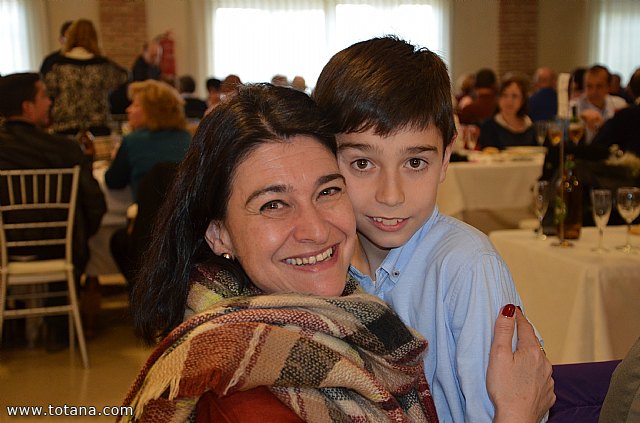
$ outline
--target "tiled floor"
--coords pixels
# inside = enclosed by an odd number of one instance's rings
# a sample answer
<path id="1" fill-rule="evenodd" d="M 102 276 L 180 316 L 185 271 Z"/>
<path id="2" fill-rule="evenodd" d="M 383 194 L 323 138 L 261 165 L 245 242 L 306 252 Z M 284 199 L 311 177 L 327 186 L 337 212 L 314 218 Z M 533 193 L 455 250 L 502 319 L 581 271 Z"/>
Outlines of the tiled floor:
<path id="1" fill-rule="evenodd" d="M 69 349 L 54 353 L 48 353 L 41 347 L 15 347 L 0 349 L 0 422 L 83 422 L 114 421 L 114 417 L 50 417 L 12 418 L 7 415 L 7 406 L 19 405 L 34 406 L 95 406 L 98 411 L 105 406 L 119 406 L 135 376 L 151 350 L 135 338 L 129 317 L 127 299 L 124 289 L 110 289 L 103 297 L 100 318 L 100 330 L 95 338 L 87 341 L 88 350 L 91 368 L 85 370 L 82 365 L 78 347 L 72 355 Z"/>

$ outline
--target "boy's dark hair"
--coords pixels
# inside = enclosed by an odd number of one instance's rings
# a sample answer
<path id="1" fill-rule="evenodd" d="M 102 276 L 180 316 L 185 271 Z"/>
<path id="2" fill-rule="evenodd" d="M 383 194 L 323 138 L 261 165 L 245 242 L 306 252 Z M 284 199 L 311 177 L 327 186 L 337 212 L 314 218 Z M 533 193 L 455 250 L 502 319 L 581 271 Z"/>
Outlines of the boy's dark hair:
<path id="1" fill-rule="evenodd" d="M 442 134 L 444 147 L 450 144 L 455 134 L 450 80 L 445 63 L 437 54 L 425 48 L 418 48 L 396 37 L 387 36 L 356 43 L 333 56 L 321 72 L 313 95 L 318 104 L 335 126 L 336 133 L 346 133 L 363 132 L 373 129 L 377 135 L 385 137 L 404 129 L 423 130 L 433 124 Z"/>
<path id="2" fill-rule="evenodd" d="M 220 91 L 221 87 L 222 81 L 216 78 L 208 78 L 206 81 L 206 85 L 207 91 L 211 91 L 213 90 Z"/>
<path id="3" fill-rule="evenodd" d="M 179 78 L 178 83 L 178 89 L 180 93 L 192 93 L 195 91 L 196 85 L 194 78 L 189 75 L 184 75 Z"/>
<path id="4" fill-rule="evenodd" d="M 35 101 L 37 91 L 36 86 L 36 82 L 40 80 L 40 75 L 37 73 L 16 73 L 0 77 L 0 108 L 0 116 L 7 118 L 14 116 L 19 116 L 23 114 L 22 105 L 23 101 Z"/>

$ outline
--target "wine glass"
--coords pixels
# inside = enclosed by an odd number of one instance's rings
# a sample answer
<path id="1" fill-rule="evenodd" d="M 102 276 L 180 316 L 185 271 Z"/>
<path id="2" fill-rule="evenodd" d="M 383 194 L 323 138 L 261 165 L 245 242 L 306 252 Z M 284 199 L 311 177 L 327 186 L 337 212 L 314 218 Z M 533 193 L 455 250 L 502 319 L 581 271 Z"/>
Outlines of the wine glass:
<path id="1" fill-rule="evenodd" d="M 598 229 L 599 234 L 598 247 L 591 250 L 600 253 L 606 252 L 609 250 L 603 247 L 603 238 L 604 230 L 607 225 L 610 215 L 612 207 L 612 202 L 611 191 L 608 189 L 592 189 L 591 194 L 592 210 L 594 221 Z"/>
<path id="2" fill-rule="evenodd" d="M 552 145 L 556 146 L 556 145 L 560 144 L 563 138 L 563 131 L 564 129 L 562 120 L 557 119 L 548 122 L 548 135 L 550 139 Z"/>
<path id="3" fill-rule="evenodd" d="M 463 130 L 464 130 L 464 140 L 466 148 L 472 151 L 476 149 L 477 142 L 479 134 L 479 128 L 474 125 L 466 125 Z"/>
<path id="4" fill-rule="evenodd" d="M 579 118 L 574 119 L 570 120 L 568 132 L 569 134 L 569 138 L 576 146 L 583 136 L 585 131 L 585 125 L 583 120 Z"/>
<path id="5" fill-rule="evenodd" d="M 536 138 L 537 143 L 539 146 L 543 146 L 548 130 L 549 122 L 544 120 L 539 121 L 535 122 Z"/>
<path id="6" fill-rule="evenodd" d="M 543 219 L 548 209 L 550 198 L 549 181 L 542 180 L 535 183 L 533 187 L 534 203 L 534 211 L 539 223 L 538 225 L 536 238 L 540 240 L 545 240 L 546 236 L 543 232 Z"/>
<path id="7" fill-rule="evenodd" d="M 617 209 L 619 213 L 627 223 L 627 233 L 625 245 L 616 247 L 626 253 L 632 252 L 633 248 L 630 243 L 630 236 L 631 224 L 636 217 L 640 214 L 640 188 L 636 187 L 620 187 L 617 191 Z"/>

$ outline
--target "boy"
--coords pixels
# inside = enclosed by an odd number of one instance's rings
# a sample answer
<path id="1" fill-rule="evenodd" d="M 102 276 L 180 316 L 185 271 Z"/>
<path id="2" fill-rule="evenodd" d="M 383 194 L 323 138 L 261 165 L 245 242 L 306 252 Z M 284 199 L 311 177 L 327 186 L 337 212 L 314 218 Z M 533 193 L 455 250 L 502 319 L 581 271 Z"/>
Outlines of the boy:
<path id="1" fill-rule="evenodd" d="M 436 54 L 391 37 L 384 37 L 357 43 L 336 54 L 323 69 L 315 89 L 314 98 L 336 126 L 339 166 L 345 178 L 356 216 L 360 244 L 353 259 L 351 273 L 367 291 L 385 300 L 407 324 L 417 329 L 430 342 L 424 371 L 431 386 L 440 422 L 491 422 L 495 411 L 486 390 L 486 375 L 494 320 L 505 303 L 521 304 L 508 268 L 483 234 L 466 224 L 439 213 L 436 206 L 437 187 L 445 178 L 455 134 L 450 84 L 446 66 Z"/>

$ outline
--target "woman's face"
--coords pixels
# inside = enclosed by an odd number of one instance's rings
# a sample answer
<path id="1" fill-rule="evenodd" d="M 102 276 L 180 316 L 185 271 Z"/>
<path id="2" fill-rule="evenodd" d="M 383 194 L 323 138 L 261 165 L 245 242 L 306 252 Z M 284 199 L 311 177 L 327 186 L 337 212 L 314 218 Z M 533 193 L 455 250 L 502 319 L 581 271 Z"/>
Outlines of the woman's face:
<path id="1" fill-rule="evenodd" d="M 128 122 L 130 129 L 135 130 L 144 127 L 146 124 L 146 115 L 140 100 L 140 96 L 136 94 L 133 98 L 131 103 L 126 110 L 128 118 Z"/>
<path id="2" fill-rule="evenodd" d="M 344 178 L 340 174 L 335 157 L 328 149 L 311 137 L 298 135 L 286 142 L 269 142 L 261 145 L 237 166 L 225 222 L 212 222 L 207 232 L 207 239 L 216 254 L 229 253 L 238 260 L 252 281 L 265 292 L 293 292 L 329 296 L 339 296 L 344 288 L 347 269 L 354 250 L 356 235 L 354 214 L 346 190 Z"/>
<path id="3" fill-rule="evenodd" d="M 499 103 L 500 111 L 504 114 L 515 116 L 522 105 L 524 100 L 523 94 L 520 90 L 519 86 L 515 82 L 508 85 L 502 92 L 499 97 Z"/>

